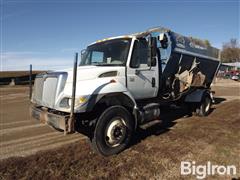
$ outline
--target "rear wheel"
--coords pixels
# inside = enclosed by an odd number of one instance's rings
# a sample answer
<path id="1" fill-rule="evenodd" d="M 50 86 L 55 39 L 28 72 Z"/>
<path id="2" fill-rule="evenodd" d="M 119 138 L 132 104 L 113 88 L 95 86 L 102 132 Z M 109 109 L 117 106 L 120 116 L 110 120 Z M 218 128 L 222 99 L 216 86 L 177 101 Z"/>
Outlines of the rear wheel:
<path id="1" fill-rule="evenodd" d="M 116 154 L 122 151 L 128 146 L 132 136 L 133 130 L 133 122 L 131 114 L 129 113 L 127 109 L 122 106 L 113 106 L 108 108 L 102 113 L 97 122 L 91 142 L 94 149 L 99 153 L 105 156 L 109 156 L 115 154 Z"/>
<path id="2" fill-rule="evenodd" d="M 201 102 L 196 109 L 196 115 L 199 116 L 204 117 L 202 116 L 207 116 L 210 112 L 211 107 L 212 103 L 212 101 L 210 97 L 208 96 L 210 95 L 205 95 L 202 100 Z"/>

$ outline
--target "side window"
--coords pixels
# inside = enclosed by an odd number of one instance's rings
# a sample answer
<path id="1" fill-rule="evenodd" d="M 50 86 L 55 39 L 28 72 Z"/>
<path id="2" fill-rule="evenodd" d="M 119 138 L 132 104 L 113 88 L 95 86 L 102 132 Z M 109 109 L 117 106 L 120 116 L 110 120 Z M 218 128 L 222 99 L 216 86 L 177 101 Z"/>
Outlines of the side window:
<path id="1" fill-rule="evenodd" d="M 143 39 L 140 39 L 136 41 L 135 40 L 133 51 L 131 60 L 130 67 L 134 68 L 138 68 L 142 64 L 146 65 L 147 64 L 148 56 L 148 44 L 145 38 L 141 38 Z"/>
<path id="2" fill-rule="evenodd" d="M 92 59 L 91 57 L 92 63 L 102 63 L 104 59 L 104 53 L 103 52 L 93 51 L 92 54 Z"/>

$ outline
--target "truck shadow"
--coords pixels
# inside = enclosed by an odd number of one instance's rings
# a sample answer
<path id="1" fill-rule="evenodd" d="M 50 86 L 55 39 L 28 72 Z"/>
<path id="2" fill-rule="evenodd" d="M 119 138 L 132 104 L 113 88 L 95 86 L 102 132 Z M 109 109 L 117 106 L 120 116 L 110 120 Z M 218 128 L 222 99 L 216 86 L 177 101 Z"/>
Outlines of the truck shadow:
<path id="1" fill-rule="evenodd" d="M 152 125 L 146 128 L 144 128 L 140 127 L 137 131 L 136 134 L 133 139 L 132 142 L 129 147 L 139 143 L 146 138 L 153 135 L 156 136 L 163 134 L 171 130 L 171 126 L 172 127 L 178 123 L 175 121 L 181 118 L 185 118 L 187 121 L 187 118 L 193 116 L 193 113 L 188 110 L 189 109 L 183 108 L 176 108 L 172 109 L 165 107 L 161 109 L 161 114 L 159 119 Z M 215 98 L 215 105 L 219 104 L 226 100 L 225 98 Z M 210 115 L 215 109 L 214 106 L 210 111 Z"/>
<path id="2" fill-rule="evenodd" d="M 219 104 L 227 100 L 225 99 L 226 98 L 216 97 L 214 98 L 215 102 L 214 104 Z"/>
<path id="3" fill-rule="evenodd" d="M 186 110 L 186 109 L 181 108 L 173 109 L 169 109 L 165 108 L 161 110 L 161 114 L 159 119 L 155 121 L 156 123 L 146 128 L 142 127 L 138 128 L 135 136 L 134 137 L 130 146 L 132 146 L 139 143 L 146 138 L 153 135 L 157 136 L 167 132 L 171 130 L 171 126 L 172 127 L 176 124 L 177 124 L 176 120 L 180 118 L 192 116 L 193 115 Z"/>

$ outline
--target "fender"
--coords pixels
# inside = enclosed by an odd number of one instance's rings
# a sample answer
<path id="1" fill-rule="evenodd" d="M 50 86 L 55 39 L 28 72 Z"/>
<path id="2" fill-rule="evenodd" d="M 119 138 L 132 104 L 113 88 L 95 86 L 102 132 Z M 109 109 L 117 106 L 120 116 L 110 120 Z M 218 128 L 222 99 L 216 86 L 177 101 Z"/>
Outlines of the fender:
<path id="1" fill-rule="evenodd" d="M 85 110 L 88 112 L 92 110 L 95 105 L 96 104 L 100 101 L 99 100 L 106 96 L 110 95 L 112 96 L 122 94 L 126 96 L 126 97 L 130 99 L 133 105 L 133 108 L 137 108 L 137 105 L 135 100 L 132 95 L 124 85 L 116 81 L 107 81 L 109 82 L 100 83 L 102 84 L 95 88 L 89 96 L 90 96 L 88 101 L 84 107 L 85 107 L 83 111 L 83 107 L 78 107 L 80 108 L 76 109 L 76 112 L 82 112 Z"/>
<path id="2" fill-rule="evenodd" d="M 116 81 L 112 81 L 105 83 L 96 88 L 90 96 L 90 97 L 87 104 L 86 105 L 75 110 L 75 112 L 79 113 L 84 112 L 91 112 L 97 103 L 104 98 L 109 97 L 121 97 L 121 100 L 125 101 L 125 103 L 128 102 L 127 104 L 133 109 L 133 112 L 131 112 L 134 117 L 135 124 L 135 128 L 137 127 L 138 121 L 138 110 L 136 102 L 132 95 L 124 85 Z"/>
<path id="3" fill-rule="evenodd" d="M 210 97 L 213 101 L 213 98 L 212 93 L 208 90 L 210 89 L 197 89 L 191 93 L 187 95 L 186 96 L 184 100 L 184 102 L 188 102 L 195 103 L 201 102 L 203 97 L 205 94 L 209 94 Z"/>

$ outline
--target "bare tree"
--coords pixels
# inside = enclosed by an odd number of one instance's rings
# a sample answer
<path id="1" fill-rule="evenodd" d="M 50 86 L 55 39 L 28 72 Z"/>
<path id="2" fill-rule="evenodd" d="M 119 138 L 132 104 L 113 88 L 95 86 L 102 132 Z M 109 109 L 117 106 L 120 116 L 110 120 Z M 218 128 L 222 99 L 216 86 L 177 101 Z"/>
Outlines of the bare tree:
<path id="1" fill-rule="evenodd" d="M 239 62 L 240 60 L 240 46 L 238 40 L 235 38 L 231 39 L 230 40 L 230 41 L 226 43 L 223 43 L 221 55 L 221 61 L 224 62 Z"/>

